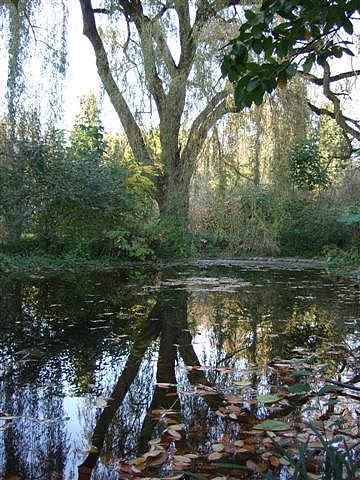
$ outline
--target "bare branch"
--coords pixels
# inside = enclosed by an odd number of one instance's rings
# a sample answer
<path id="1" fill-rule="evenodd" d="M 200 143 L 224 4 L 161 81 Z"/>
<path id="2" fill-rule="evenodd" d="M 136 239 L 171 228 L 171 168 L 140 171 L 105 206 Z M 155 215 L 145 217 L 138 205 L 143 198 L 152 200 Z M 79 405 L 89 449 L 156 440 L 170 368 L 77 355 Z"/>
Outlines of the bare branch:
<path id="1" fill-rule="evenodd" d="M 345 122 L 344 127 L 340 125 L 344 133 L 344 135 L 351 150 L 353 149 L 349 135 L 355 138 L 359 138 L 355 135 L 359 135 L 360 126 L 359 123 L 355 120 L 347 117 L 343 117 Z M 307 102 L 309 107 L 317 116 L 323 115 L 327 115 L 337 121 L 335 114 L 331 111 L 325 108 L 321 108 L 316 106 L 310 102 Z M 346 123 L 346 122 L 354 124 L 357 128 L 356 130 Z"/>
<path id="2" fill-rule="evenodd" d="M 329 82 L 331 83 L 339 81 L 348 78 L 356 77 L 360 74 L 360 70 L 354 70 L 352 71 L 344 72 L 337 75 L 331 76 L 329 78 Z M 322 86 L 324 81 L 324 79 L 316 76 L 312 74 L 299 71 L 300 74 L 313 83 L 317 85 Z"/>
<path id="3" fill-rule="evenodd" d="M 109 10 L 105 8 L 96 8 L 94 9 L 93 10 L 94 14 L 107 14 L 107 15 L 111 13 L 110 10 Z"/>

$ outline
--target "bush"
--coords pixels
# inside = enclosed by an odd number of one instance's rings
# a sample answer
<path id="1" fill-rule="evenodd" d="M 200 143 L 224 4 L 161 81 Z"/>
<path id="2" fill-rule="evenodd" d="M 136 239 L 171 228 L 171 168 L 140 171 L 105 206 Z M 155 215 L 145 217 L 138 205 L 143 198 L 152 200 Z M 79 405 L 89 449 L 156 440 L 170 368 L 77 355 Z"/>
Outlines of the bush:
<path id="1" fill-rule="evenodd" d="M 305 200 L 293 199 L 288 201 L 285 205 L 283 221 L 279 231 L 279 245 L 281 254 L 288 256 L 322 256 L 324 247 L 331 246 L 338 246 L 349 242 L 350 236 L 346 228 L 337 221 L 337 212 L 320 206 L 317 201 L 311 200 Z"/>
<path id="2" fill-rule="evenodd" d="M 207 206 L 198 206 L 196 212 L 199 225 L 196 231 L 197 237 L 205 236 L 214 241 L 218 252 L 227 255 L 262 254 L 273 254 L 277 252 L 276 219 L 279 207 L 278 198 L 271 189 L 263 186 L 250 186 L 243 185 L 234 192 L 229 192 L 220 197 L 216 196 L 212 199 L 207 199 Z"/>

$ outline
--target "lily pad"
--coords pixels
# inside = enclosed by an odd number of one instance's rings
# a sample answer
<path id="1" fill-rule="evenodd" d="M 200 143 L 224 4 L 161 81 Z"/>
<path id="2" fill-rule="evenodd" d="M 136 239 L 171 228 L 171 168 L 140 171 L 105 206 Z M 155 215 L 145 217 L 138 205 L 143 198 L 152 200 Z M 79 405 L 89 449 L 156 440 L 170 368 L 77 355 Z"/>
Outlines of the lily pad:
<path id="1" fill-rule="evenodd" d="M 289 385 L 288 388 L 289 393 L 297 394 L 298 393 L 305 393 L 310 391 L 311 390 L 309 385 L 307 384 L 299 383 L 295 383 L 297 384 Z"/>
<path id="2" fill-rule="evenodd" d="M 286 423 L 281 421 L 275 420 L 273 420 L 269 419 L 271 420 L 266 420 L 258 424 L 253 428 L 259 430 L 272 431 L 282 431 L 289 430 L 290 426 Z"/>
<path id="3" fill-rule="evenodd" d="M 269 403 L 274 403 L 280 401 L 282 398 L 275 394 L 274 395 L 268 394 L 270 395 L 260 395 L 256 397 L 257 401 L 261 402 L 265 404 Z"/>

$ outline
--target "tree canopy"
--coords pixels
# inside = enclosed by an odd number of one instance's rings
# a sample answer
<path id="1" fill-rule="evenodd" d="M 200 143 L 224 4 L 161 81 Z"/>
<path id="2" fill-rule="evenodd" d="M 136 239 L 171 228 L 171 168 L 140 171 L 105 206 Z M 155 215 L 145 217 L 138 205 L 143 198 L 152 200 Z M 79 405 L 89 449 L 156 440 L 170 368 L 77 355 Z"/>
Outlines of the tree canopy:
<path id="1" fill-rule="evenodd" d="M 334 117 L 345 133 L 353 138 L 360 139 L 360 129 L 358 120 L 347 117 L 342 108 L 341 96 L 344 92 L 339 92 L 332 86 L 341 80 L 358 76 L 360 70 L 350 69 L 333 75 L 334 60 L 354 56 L 354 26 L 359 17 L 359 3 L 355 0 L 264 0 L 258 10 L 252 9 L 245 10 L 245 20 L 240 28 L 238 36 L 231 41 L 222 65 L 222 71 L 235 86 L 235 100 L 239 109 L 261 104 L 266 93 L 271 93 L 278 87 L 284 87 L 293 76 L 299 73 L 314 84 L 322 87 L 322 93 L 332 105 L 332 109 L 324 109 L 309 101 L 309 107 L 317 114 L 326 114 Z"/>

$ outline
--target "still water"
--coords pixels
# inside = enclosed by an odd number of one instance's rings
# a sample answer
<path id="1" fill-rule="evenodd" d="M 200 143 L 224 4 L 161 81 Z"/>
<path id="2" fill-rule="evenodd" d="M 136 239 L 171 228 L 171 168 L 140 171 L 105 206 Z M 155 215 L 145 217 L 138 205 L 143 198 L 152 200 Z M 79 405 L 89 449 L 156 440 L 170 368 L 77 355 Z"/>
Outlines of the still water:
<path id="1" fill-rule="evenodd" d="M 240 438 L 242 426 L 221 414 L 221 403 L 226 395 L 241 395 L 254 418 L 265 419 L 267 409 L 251 401 L 256 396 L 277 392 L 282 381 L 270 365 L 289 358 L 304 350 L 315 353 L 317 363 L 323 365 L 322 375 L 336 379 L 339 371 L 354 375 L 357 366 L 349 361 L 344 370 L 344 349 L 358 345 L 360 325 L 359 291 L 348 280 L 331 278 L 319 268 L 284 262 L 235 262 L 200 262 L 153 269 L 130 268 L 114 272 L 37 274 L 23 278 L 0 278 L 0 309 L 1 327 L 0 352 L 0 478 L 13 480 L 58 479 L 78 479 L 80 465 L 85 478 L 113 480 L 128 477 L 121 474 L 121 459 L 134 457 L 147 450 L 149 441 L 163 435 L 162 411 L 172 412 L 182 429 L 182 440 L 188 450 L 205 456 L 213 443 L 225 438 Z M 291 423 L 300 411 L 295 409 L 282 419 Z M 163 466 L 162 476 L 170 472 Z"/>

